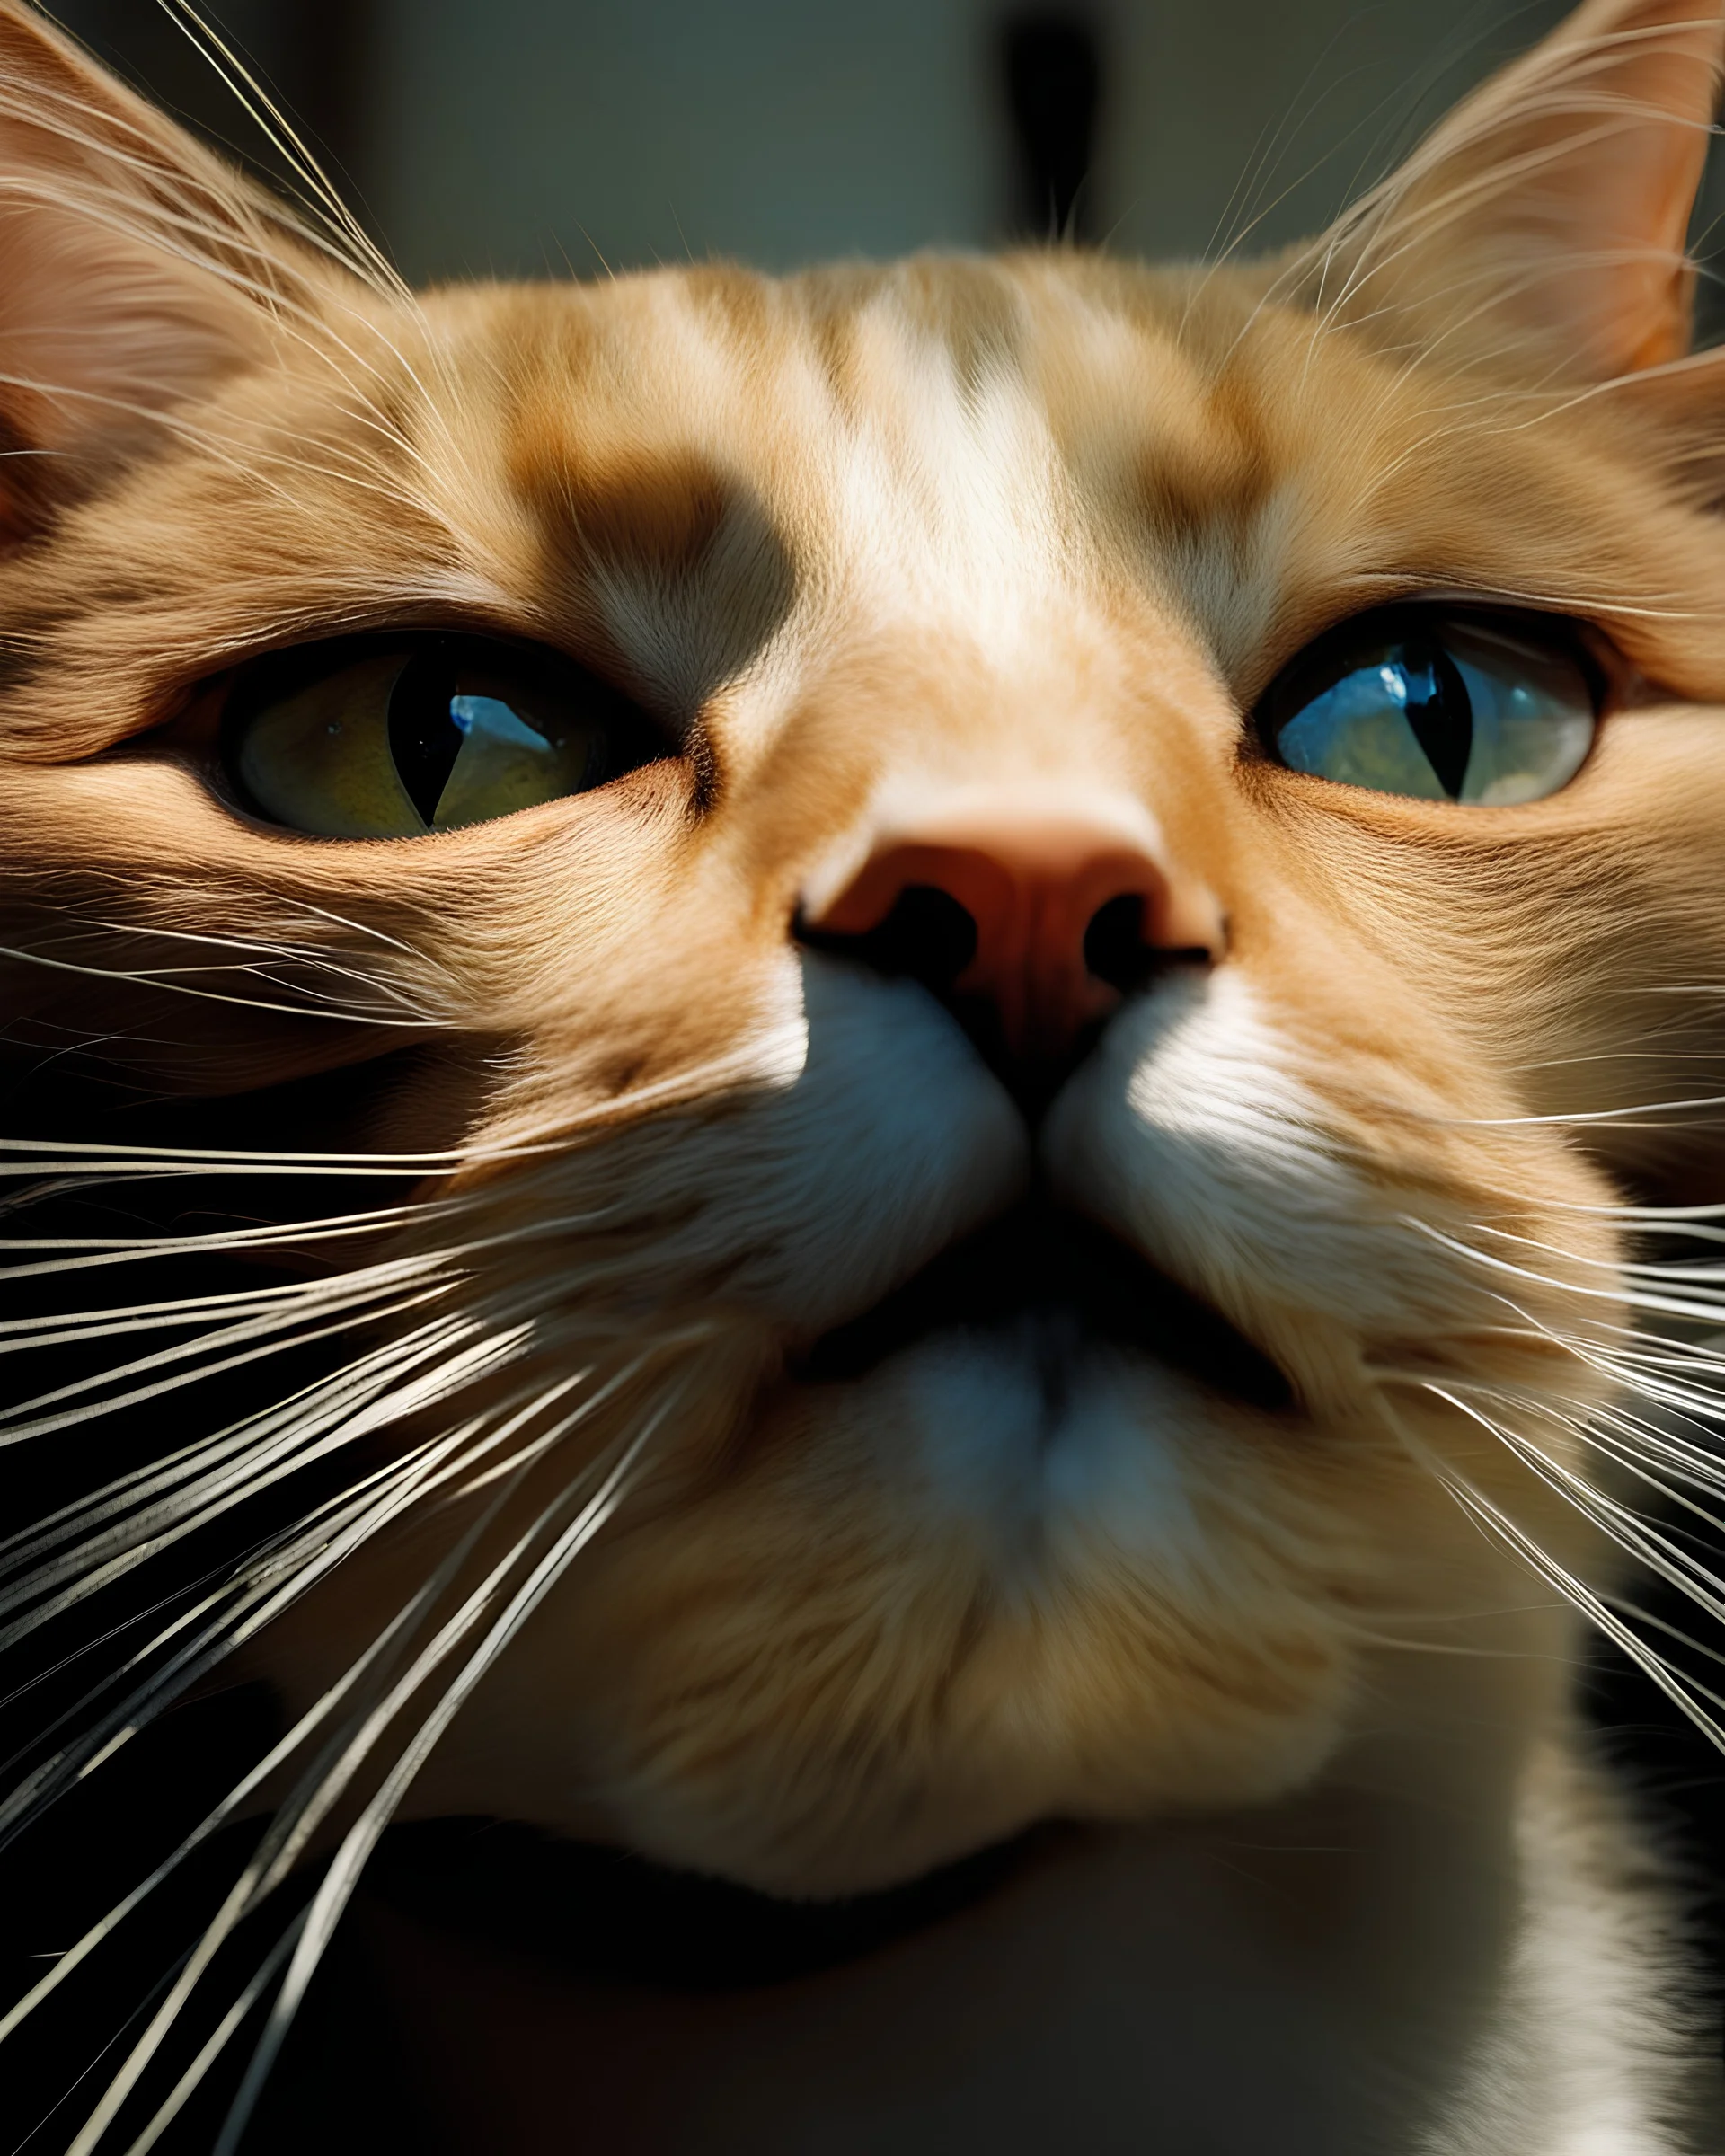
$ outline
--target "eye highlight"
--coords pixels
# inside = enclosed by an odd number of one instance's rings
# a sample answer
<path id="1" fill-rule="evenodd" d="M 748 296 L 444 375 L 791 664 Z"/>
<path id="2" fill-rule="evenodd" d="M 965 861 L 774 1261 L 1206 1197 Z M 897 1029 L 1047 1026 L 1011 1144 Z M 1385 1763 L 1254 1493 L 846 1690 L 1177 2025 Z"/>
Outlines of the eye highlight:
<path id="1" fill-rule="evenodd" d="M 351 839 L 420 836 L 497 818 L 562 797 L 584 792 L 671 751 L 672 746 L 638 707 L 600 678 L 557 655 L 478 639 L 429 637 L 409 641 L 311 647 L 261 661 L 241 676 L 230 695 L 222 731 L 225 765 L 247 804 L 267 819 L 310 835 Z"/>
<path id="2" fill-rule="evenodd" d="M 1567 785 L 1585 760 L 1596 731 L 1600 697 L 1597 677 L 1570 624 L 1544 616 L 1462 612 L 1421 606 L 1364 615 L 1340 626 L 1304 651 L 1272 685 L 1258 711 L 1258 727 L 1266 748 L 1287 768 L 1376 791 L 1478 806 L 1510 806 L 1539 800 Z"/>

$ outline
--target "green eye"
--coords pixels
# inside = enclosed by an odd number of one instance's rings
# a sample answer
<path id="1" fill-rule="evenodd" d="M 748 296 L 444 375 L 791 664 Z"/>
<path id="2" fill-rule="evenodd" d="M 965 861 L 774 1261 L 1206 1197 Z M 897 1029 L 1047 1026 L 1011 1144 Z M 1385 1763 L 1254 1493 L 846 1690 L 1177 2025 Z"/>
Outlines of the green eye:
<path id="1" fill-rule="evenodd" d="M 1494 807 L 1526 803 L 1555 792 L 1576 775 L 1596 731 L 1598 700 L 1594 675 L 1566 626 L 1537 617 L 1448 614 L 1433 607 L 1364 617 L 1345 624 L 1302 654 L 1272 686 L 1258 716 L 1264 741 L 1279 761 L 1291 769 L 1371 791 Z"/>
<path id="2" fill-rule="evenodd" d="M 473 640 L 434 638 L 410 645 L 314 648 L 262 662 L 235 685 L 224 729 L 227 765 L 250 805 L 268 819 L 307 834 L 337 838 L 411 837 L 490 820 L 555 799 L 588 791 L 668 749 L 630 700 L 584 670 L 553 656 Z"/>

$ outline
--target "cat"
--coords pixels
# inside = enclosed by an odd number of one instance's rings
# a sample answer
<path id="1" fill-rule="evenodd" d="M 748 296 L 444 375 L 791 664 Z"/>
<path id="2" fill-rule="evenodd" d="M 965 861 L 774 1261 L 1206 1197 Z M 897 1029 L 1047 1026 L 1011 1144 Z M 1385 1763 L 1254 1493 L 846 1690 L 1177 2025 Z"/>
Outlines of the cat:
<path id="1" fill-rule="evenodd" d="M 1271 260 L 1152 269 L 1066 247 L 765 276 L 719 264 L 573 283 L 406 292 L 306 160 L 299 205 L 266 195 L 10 0 L 0 7 L 0 894 L 16 1228 L 5 1347 L 62 1358 L 10 1417 L 4 1636 L 49 1703 L 4 1823 L 22 1841 L 242 1682 L 275 1714 L 234 1780 L 39 1963 L 0 2028 L 13 2059 L 179 1876 L 237 1845 L 191 1932 L 99 2029 L 51 2132 L 71 2149 L 238 2145 L 320 1957 L 390 1822 L 495 1819 L 537 1831 L 553 1966 L 363 1895 L 376 2030 L 399 2028 L 438 2137 L 459 2149 L 1168 2151 L 1171 2156 L 1673 2156 L 1725 2146 L 1681 1869 L 1588 1734 L 1579 1678 L 1602 1630 L 1712 1726 L 1710 1697 L 1637 1614 L 1650 1573 L 1710 1602 L 1707 1568 L 1658 1505 L 1717 1495 L 1716 1272 L 1725 756 L 1725 354 L 1693 352 L 1686 232 L 1725 57 L 1725 6 L 1596 0 L 1464 102 L 1316 242 Z"/>

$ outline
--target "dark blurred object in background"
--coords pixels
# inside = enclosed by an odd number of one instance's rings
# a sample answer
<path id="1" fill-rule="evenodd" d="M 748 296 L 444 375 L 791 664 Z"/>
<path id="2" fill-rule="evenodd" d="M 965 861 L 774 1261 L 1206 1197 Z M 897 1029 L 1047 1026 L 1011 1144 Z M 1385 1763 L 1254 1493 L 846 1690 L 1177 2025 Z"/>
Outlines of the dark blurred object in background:
<path id="1" fill-rule="evenodd" d="M 1063 13 L 1034 13 L 1008 20 L 1003 40 L 1008 102 L 1020 154 L 1022 208 L 1025 238 L 1088 240 L 1097 236 L 1086 186 L 1092 163 L 1102 78 L 1102 59 L 1094 26 L 1086 20 Z"/>
<path id="2" fill-rule="evenodd" d="M 1566 12 L 1566 0 L 1476 0 L 1440 11 L 1425 0 L 206 0 L 204 12 L 266 80 L 411 279 L 583 274 L 720 254 L 777 270 L 819 259 L 1072 235 L 1152 257 L 1208 255 L 1234 242 L 1256 252 L 1320 228 L 1350 195 L 1389 165 L 1446 103 Z M 69 28 L 196 125 L 269 170 L 269 154 L 159 0 L 50 0 Z"/>

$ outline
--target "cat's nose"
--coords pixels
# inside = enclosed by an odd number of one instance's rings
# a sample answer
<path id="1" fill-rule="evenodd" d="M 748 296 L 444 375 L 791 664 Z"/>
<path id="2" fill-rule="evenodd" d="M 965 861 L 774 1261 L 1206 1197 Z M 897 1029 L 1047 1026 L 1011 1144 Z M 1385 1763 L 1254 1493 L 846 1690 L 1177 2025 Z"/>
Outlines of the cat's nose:
<path id="1" fill-rule="evenodd" d="M 1002 1050 L 1019 1063 L 1065 1064 L 1096 1023 L 1159 968 L 1175 961 L 1209 963 L 1220 955 L 1225 925 L 1220 906 L 1200 880 L 1177 869 L 1157 840 L 1119 817 L 1014 794 L 964 801 L 962 808 L 887 829 L 844 888 L 805 913 L 805 935 L 884 972 L 913 975 L 972 1020 L 980 1005 Z"/>

